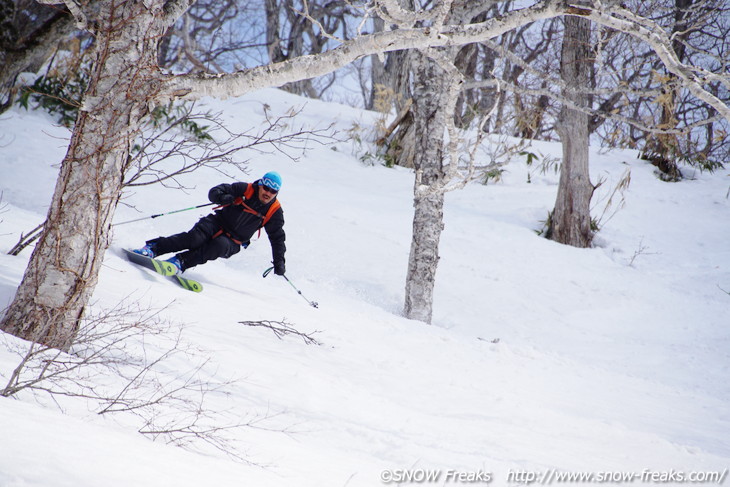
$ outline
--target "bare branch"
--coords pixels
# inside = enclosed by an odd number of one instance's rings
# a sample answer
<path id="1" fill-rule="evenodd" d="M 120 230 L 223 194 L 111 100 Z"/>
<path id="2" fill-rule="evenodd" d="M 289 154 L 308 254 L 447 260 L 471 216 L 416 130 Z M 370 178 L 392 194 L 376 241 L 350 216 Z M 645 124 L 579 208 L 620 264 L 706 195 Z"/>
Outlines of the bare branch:
<path id="1" fill-rule="evenodd" d="M 219 97 L 236 96 L 268 86 L 280 86 L 290 82 L 317 77 L 331 72 L 364 56 L 404 49 L 457 46 L 470 43 L 486 41 L 527 23 L 565 15 L 583 16 L 608 27 L 619 30 L 649 44 L 669 70 L 680 78 L 694 96 L 715 108 L 725 118 L 730 121 L 730 108 L 704 87 L 713 81 L 730 87 L 729 77 L 682 64 L 672 50 L 669 35 L 658 25 L 617 6 L 583 7 L 577 9 L 558 0 L 547 0 L 525 8 L 515 10 L 483 22 L 464 25 L 446 25 L 435 36 L 432 28 L 406 28 L 417 16 L 397 8 L 397 2 L 391 1 L 384 3 L 399 14 L 389 20 L 401 22 L 400 29 L 359 36 L 317 56 L 303 56 L 279 63 L 257 67 L 228 74 L 212 75 L 199 74 L 170 77 L 165 80 L 166 86 L 161 96 L 166 97 L 196 98 L 209 95 Z"/>
<path id="2" fill-rule="evenodd" d="M 227 394 L 231 381 L 212 381 L 205 369 L 210 360 L 201 356 L 201 351 L 185 343 L 182 337 L 183 328 L 161 320 L 161 310 L 142 309 L 138 306 L 121 303 L 115 308 L 85 319 L 67 353 L 38 343 L 14 341 L 8 336 L 3 336 L 1 344 L 20 357 L 18 364 L 8 376 L 5 386 L 0 389 L 0 396 L 9 397 L 30 391 L 38 401 L 48 397 L 60 408 L 67 400 L 84 399 L 100 414 L 125 414 L 137 419 L 139 432 L 155 439 L 161 439 L 179 446 L 196 449 L 203 445 L 209 445 L 239 460 L 245 459 L 230 443 L 225 434 L 230 430 L 252 424 L 229 420 L 225 412 L 209 409 L 206 398 L 214 394 Z M 180 371 L 167 365 L 170 360 L 178 360 L 182 354 L 186 363 L 192 364 L 189 369 Z"/>
<path id="3" fill-rule="evenodd" d="M 309 11 L 309 4 L 307 0 L 303 0 L 304 11 L 301 11 L 294 8 L 294 12 L 298 14 L 307 19 L 319 28 L 321 35 L 337 42 L 345 42 L 345 39 L 340 38 L 331 33 L 324 27 L 320 21 L 312 16 Z"/>
<path id="4" fill-rule="evenodd" d="M 204 166 L 216 168 L 225 174 L 228 167 L 245 171 L 245 161 L 236 160 L 235 156 L 246 150 L 265 152 L 272 149 L 296 161 L 295 152 L 304 152 L 310 143 L 325 143 L 333 140 L 336 134 L 332 131 L 332 125 L 319 129 L 293 128 L 292 123 L 301 110 L 292 110 L 273 119 L 265 107 L 266 123 L 256 132 L 237 133 L 227 128 L 219 113 L 195 113 L 193 106 L 168 107 L 167 112 L 174 112 L 169 121 L 161 124 L 148 134 L 143 133 L 137 143 L 138 151 L 129 164 L 132 169 L 125 182 L 125 186 L 137 186 L 158 183 L 179 185 L 176 178 Z M 195 134 L 186 133 L 186 127 L 195 129 Z M 204 133 L 199 133 L 199 126 L 206 126 Z M 174 161 L 173 165 L 160 163 L 166 160 Z"/>
<path id="5" fill-rule="evenodd" d="M 44 223 L 41 223 L 33 229 L 27 234 L 22 234 L 18 242 L 11 249 L 11 250 L 6 254 L 16 256 L 29 245 L 39 238 L 44 225 Z"/>
<path id="6" fill-rule="evenodd" d="M 53 5 L 64 4 L 68 8 L 75 20 L 78 29 L 89 29 L 89 24 L 87 16 L 83 10 L 83 8 L 76 0 L 35 0 L 39 3 L 47 5 Z"/>
<path id="7" fill-rule="evenodd" d="M 413 48 L 446 47 L 476 42 L 503 34 L 522 24 L 561 15 L 566 8 L 559 0 L 549 0 L 539 4 L 511 12 L 501 17 L 474 24 L 446 27 L 434 38 L 430 28 L 415 28 L 381 32 L 362 36 L 346 42 L 329 51 L 313 56 L 301 56 L 287 61 L 226 74 L 211 75 L 201 74 L 180 75 L 167 77 L 164 81 L 165 86 L 160 93 L 160 97 L 195 99 L 205 96 L 227 97 L 240 95 L 266 87 L 283 85 L 287 83 L 320 76 L 331 72 L 367 55 Z"/>
<path id="8" fill-rule="evenodd" d="M 264 320 L 262 321 L 242 321 L 238 323 L 246 326 L 259 327 L 264 327 L 273 331 L 277 338 L 281 339 L 285 336 L 290 335 L 295 335 L 301 337 L 306 344 L 322 345 L 322 343 L 313 338 L 310 334 L 306 334 L 298 331 L 290 324 L 283 321 L 272 321 Z M 319 333 L 318 330 L 312 333 Z"/>
<path id="9" fill-rule="evenodd" d="M 676 54 L 672 48 L 672 43 L 667 33 L 657 24 L 649 19 L 637 15 L 619 6 L 612 6 L 604 10 L 585 7 L 584 16 L 600 24 L 619 30 L 635 37 L 649 44 L 668 70 L 682 80 L 685 87 L 696 97 L 716 109 L 726 120 L 730 121 L 730 107 L 704 88 L 709 83 L 718 82 L 730 89 L 730 78 L 713 73 L 698 67 L 688 66 L 679 61 Z"/>

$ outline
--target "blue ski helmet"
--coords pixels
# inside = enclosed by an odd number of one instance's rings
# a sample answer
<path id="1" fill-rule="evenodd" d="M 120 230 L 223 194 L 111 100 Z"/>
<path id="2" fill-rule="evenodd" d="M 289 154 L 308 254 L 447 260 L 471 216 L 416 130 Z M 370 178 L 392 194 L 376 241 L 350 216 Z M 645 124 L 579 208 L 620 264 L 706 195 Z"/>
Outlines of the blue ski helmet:
<path id="1" fill-rule="evenodd" d="M 281 189 L 282 181 L 281 177 L 278 172 L 273 171 L 268 172 L 261 178 L 260 183 L 261 184 L 278 192 Z"/>

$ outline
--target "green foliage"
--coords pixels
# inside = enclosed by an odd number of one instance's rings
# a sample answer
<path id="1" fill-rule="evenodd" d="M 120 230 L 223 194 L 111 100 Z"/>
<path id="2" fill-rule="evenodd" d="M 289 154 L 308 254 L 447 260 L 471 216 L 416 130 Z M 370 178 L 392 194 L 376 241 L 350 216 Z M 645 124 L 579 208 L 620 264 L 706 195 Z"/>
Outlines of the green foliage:
<path id="1" fill-rule="evenodd" d="M 186 135 L 197 141 L 212 141 L 212 136 L 208 133 L 209 127 L 205 125 L 201 126 L 190 117 L 191 112 L 188 105 L 184 104 L 176 104 L 172 102 L 168 104 L 155 107 L 152 111 L 147 125 L 156 129 L 168 127 L 176 126 Z"/>
<path id="2" fill-rule="evenodd" d="M 600 223 L 597 219 L 592 217 L 590 220 L 590 228 L 593 233 L 598 232 L 600 229 Z"/>
<path id="3" fill-rule="evenodd" d="M 683 179 L 683 175 L 678 166 L 683 165 L 698 168 L 700 171 L 712 173 L 719 169 L 723 169 L 724 165 L 719 161 L 708 158 L 706 154 L 702 152 L 694 154 L 688 154 L 680 152 L 674 147 L 666 155 L 654 150 L 646 149 L 640 153 L 639 158 L 648 161 L 659 169 L 658 174 L 659 179 L 666 182 L 677 182 Z"/>
<path id="4" fill-rule="evenodd" d="M 720 162 L 715 160 L 709 159 L 702 153 L 692 157 L 685 155 L 678 157 L 678 162 L 694 167 L 698 168 L 703 172 L 713 173 L 719 169 L 723 169 L 724 165 Z"/>
<path id="5" fill-rule="evenodd" d="M 498 182 L 500 181 L 505 170 L 500 168 L 495 168 L 484 172 L 482 175 L 482 184 L 487 185 L 490 181 L 494 182 Z"/>
<path id="6" fill-rule="evenodd" d="M 395 167 L 396 163 L 393 156 L 387 152 L 379 152 L 374 153 L 367 151 L 359 157 L 360 162 L 364 164 L 370 165 L 374 165 L 379 162 L 384 166 L 390 168 Z"/>
<path id="7" fill-rule="evenodd" d="M 553 228 L 553 216 L 554 210 L 550 210 L 545 219 L 539 221 L 540 225 L 540 229 L 534 230 L 537 235 L 543 237 L 547 239 L 551 239 Z M 595 233 L 599 231 L 601 227 L 601 221 L 591 217 L 590 222 L 590 228 L 591 232 Z"/>
<path id="8" fill-rule="evenodd" d="M 349 139 L 353 141 L 353 155 L 359 155 L 358 158 L 363 164 L 372 165 L 380 163 L 386 167 L 393 168 L 396 164 L 395 156 L 393 151 L 389 150 L 390 145 L 396 144 L 392 141 L 386 148 L 380 147 L 374 152 L 365 149 L 366 143 L 363 139 L 364 128 L 354 121 L 351 127 L 347 132 Z"/>
<path id="9" fill-rule="evenodd" d="M 546 218 L 540 221 L 541 227 L 534 232 L 539 236 L 544 237 L 549 239 L 551 235 L 553 223 L 552 224 L 553 214 L 553 210 L 549 210 L 547 214 Z"/>
<path id="10" fill-rule="evenodd" d="M 527 151 L 522 151 L 518 154 L 526 157 L 526 165 L 531 166 L 534 162 L 539 160 L 539 156 L 531 152 Z"/>
<path id="11" fill-rule="evenodd" d="M 374 165 L 374 162 L 376 158 L 372 153 L 368 151 L 363 154 L 359 157 L 359 161 L 367 165 Z"/>
<path id="12" fill-rule="evenodd" d="M 77 44 L 67 57 L 57 62 L 55 66 L 49 67 L 46 74 L 36 79 L 32 85 L 24 87 L 18 100 L 19 104 L 26 109 L 40 108 L 55 116 L 59 123 L 67 127 L 72 127 L 76 120 L 83 96 L 89 84 L 89 64 L 84 57 L 84 53 Z M 195 120 L 189 104 L 177 104 L 171 103 L 154 108 L 150 114 L 146 126 L 160 133 L 176 127 L 185 137 L 197 142 L 207 142 L 212 141 L 208 126 L 198 124 Z M 132 152 L 138 152 L 143 148 L 137 143 Z"/>
<path id="13" fill-rule="evenodd" d="M 392 168 L 396 166 L 396 162 L 395 158 L 392 154 L 385 152 L 382 156 L 383 163 L 385 167 Z"/>
<path id="14" fill-rule="evenodd" d="M 379 147 L 378 156 L 383 161 L 383 165 L 389 168 L 394 168 L 397 164 L 396 154 L 400 153 L 401 149 L 397 141 L 394 139 L 388 143 L 386 147 Z"/>
<path id="15" fill-rule="evenodd" d="M 537 154 L 527 151 L 520 151 L 519 155 L 526 157 L 526 165 L 529 167 L 536 167 L 539 172 L 544 175 L 552 171 L 554 174 L 558 174 L 560 170 L 560 160 L 549 155 L 545 156 L 541 154 Z M 528 172 L 527 178 L 527 182 L 531 184 L 531 173 Z"/>
<path id="16" fill-rule="evenodd" d="M 33 85 L 24 87 L 18 100 L 19 104 L 28 110 L 31 102 L 38 108 L 42 109 L 55 116 L 58 122 L 67 127 L 71 127 L 76 119 L 83 94 L 88 86 L 88 78 L 84 72 L 80 71 L 68 81 L 50 73 L 36 79 Z"/>
<path id="17" fill-rule="evenodd" d="M 58 122 L 67 127 L 71 127 L 76 120 L 83 96 L 89 84 L 91 66 L 88 45 L 81 37 L 74 37 L 59 45 L 57 50 L 43 75 L 39 76 L 32 85 L 26 86 L 21 89 L 18 103 L 25 108 L 41 108 L 55 117 Z"/>

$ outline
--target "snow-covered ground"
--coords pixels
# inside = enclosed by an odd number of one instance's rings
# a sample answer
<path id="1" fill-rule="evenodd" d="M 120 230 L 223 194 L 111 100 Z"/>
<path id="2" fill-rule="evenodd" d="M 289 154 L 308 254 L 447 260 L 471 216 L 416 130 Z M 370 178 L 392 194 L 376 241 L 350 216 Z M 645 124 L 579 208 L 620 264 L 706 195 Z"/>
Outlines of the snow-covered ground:
<path id="1" fill-rule="evenodd" d="M 539 237 L 536 233 L 554 203 L 558 176 L 518 158 L 508 166 L 500 182 L 470 185 L 447 196 L 432 327 L 401 317 L 411 232 L 413 171 L 359 162 L 364 150 L 349 140 L 326 145 L 313 144 L 296 162 L 278 153 L 248 153 L 250 172 L 237 178 L 251 182 L 270 169 L 281 172 L 284 182 L 280 198 L 286 213 L 287 275 L 303 295 L 278 276 L 261 277 L 271 258 L 265 233 L 241 254 L 187 271 L 205 286 L 203 294 L 190 293 L 124 260 L 120 248 L 141 246 L 145 239 L 189 229 L 206 209 L 117 226 L 93 299 L 92 313 L 124 303 L 160 309 L 160 319 L 184 326 L 183 343 L 197 350 L 194 355 L 176 355 L 156 369 L 160 377 L 172 379 L 203 364 L 199 373 L 209 384 L 232 381 L 206 398 L 205 409 L 220 413 L 223 422 L 253 424 L 229 431 L 230 448 L 244 454 L 244 463 L 201 443 L 194 452 L 139 435 L 134 415 L 98 415 L 94 403 L 67 397 L 58 409 L 46 396 L 20 392 L 17 398 L 0 398 L 0 487 L 249 486 L 345 487 L 424 482 L 432 485 L 557 483 L 564 473 L 585 473 L 603 481 L 634 475 L 632 484 L 677 483 L 680 474 L 710 483 L 705 473 L 718 471 L 725 481 L 730 463 L 730 180 L 727 168 L 710 175 L 686 167 L 687 181 L 663 184 L 633 151 L 591 151 L 592 180 L 606 179 L 594 198 L 594 216 L 600 216 L 615 185 L 630 171 L 631 182 L 620 208 L 615 194 L 593 249 L 570 249 Z M 14 258 L 5 254 L 19 238 L 43 220 L 70 133 L 42 113 L 13 110 L 0 117 L 0 309 L 10 303 L 31 251 Z M 339 105 L 301 99 L 274 89 L 241 98 L 204 102 L 237 131 L 262 126 L 265 102 L 274 116 L 302 106 L 299 123 L 322 128 L 335 121 L 342 134 L 350 130 L 364 139 L 378 115 Z M 231 181 L 214 170 L 203 170 L 181 178 L 189 191 L 153 186 L 130 190 L 116 213 L 117 222 L 205 203 L 210 186 Z M 17 339 L 2 335 L 0 342 L 0 388 L 19 362 Z M 322 342 L 318 346 L 240 321 L 281 320 Z M 535 143 L 530 152 L 560 158 L 559 144 Z M 132 338 L 129 352 L 141 354 L 141 345 Z M 153 336 L 144 351 L 162 346 Z M 121 378 L 105 380 L 122 387 Z"/>

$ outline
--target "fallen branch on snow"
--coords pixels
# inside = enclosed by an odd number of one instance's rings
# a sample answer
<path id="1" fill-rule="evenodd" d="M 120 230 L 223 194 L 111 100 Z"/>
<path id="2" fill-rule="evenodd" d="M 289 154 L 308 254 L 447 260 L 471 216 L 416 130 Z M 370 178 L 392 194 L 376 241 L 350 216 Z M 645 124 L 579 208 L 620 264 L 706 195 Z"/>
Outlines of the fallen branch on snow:
<path id="1" fill-rule="evenodd" d="M 285 322 L 262 320 L 264 321 L 242 321 L 238 323 L 248 326 L 257 327 L 264 327 L 273 331 L 276 336 L 280 339 L 288 335 L 293 335 L 300 336 L 306 344 L 322 345 L 323 344 L 309 335 L 298 331 L 290 324 Z M 314 333 L 319 333 L 319 331 L 315 331 Z"/>

